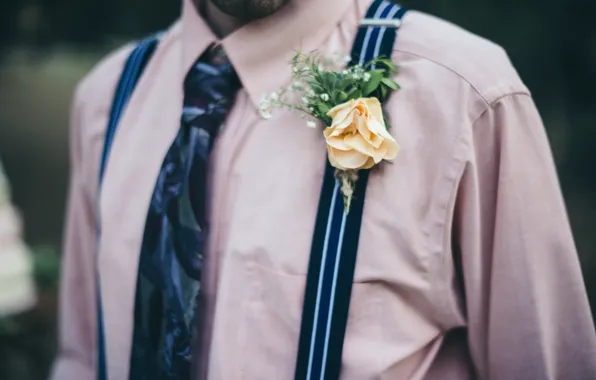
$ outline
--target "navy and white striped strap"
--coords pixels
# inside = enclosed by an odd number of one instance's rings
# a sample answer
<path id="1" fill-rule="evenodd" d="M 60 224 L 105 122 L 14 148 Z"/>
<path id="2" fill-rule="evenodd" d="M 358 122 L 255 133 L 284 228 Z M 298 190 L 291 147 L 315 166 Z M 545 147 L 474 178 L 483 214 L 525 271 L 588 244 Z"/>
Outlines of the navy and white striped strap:
<path id="1" fill-rule="evenodd" d="M 321 193 L 312 245 L 306 285 L 295 375 L 295 380 L 335 380 L 339 378 L 341 367 L 343 345 L 347 322 L 366 190 L 368 179 L 368 170 L 360 170 L 349 214 L 345 213 L 339 184 L 334 175 L 334 168 L 327 162 Z M 375 0 L 369 9 L 356 36 L 351 55 L 352 61 L 362 65 L 377 57 L 391 57 L 398 27 L 406 9 L 387 0 Z"/>
<path id="2" fill-rule="evenodd" d="M 98 195 L 99 194 L 107 162 L 120 118 L 146 65 L 154 52 L 158 42 L 159 36 L 153 35 L 143 40 L 133 49 L 126 62 L 118 83 L 113 100 L 107 128 L 104 141 L 104 146 L 100 162 Z M 99 273 L 97 270 L 97 349 L 97 376 L 98 380 L 107 380 L 103 318 L 99 280 Z M 98 226 L 97 237 L 99 242 L 100 230 L 100 222 L 98 217 Z"/>

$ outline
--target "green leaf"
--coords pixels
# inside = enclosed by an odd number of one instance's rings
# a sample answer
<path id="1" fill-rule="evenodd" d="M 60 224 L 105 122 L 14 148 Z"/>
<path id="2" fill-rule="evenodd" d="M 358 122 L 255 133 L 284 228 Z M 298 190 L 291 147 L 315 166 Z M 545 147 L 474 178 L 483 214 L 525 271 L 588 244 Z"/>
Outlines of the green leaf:
<path id="1" fill-rule="evenodd" d="M 399 88 L 398 84 L 393 80 L 389 78 L 382 78 L 381 82 L 393 90 L 398 90 Z"/>
<path id="2" fill-rule="evenodd" d="M 345 93 L 347 92 L 341 91 L 340 91 L 337 98 L 338 102 L 339 103 L 343 103 L 347 101 L 348 99 L 348 94 Z"/>
<path id="3" fill-rule="evenodd" d="M 371 77 L 369 81 L 365 83 L 364 90 L 363 89 L 364 96 L 368 96 L 374 92 L 380 84 L 383 78 L 383 77 L 382 73 L 378 70 L 374 70 L 370 72 Z"/>
<path id="4" fill-rule="evenodd" d="M 383 101 L 387 98 L 388 92 L 388 91 L 387 87 L 383 86 L 381 86 L 381 99 L 379 100 Z"/>
<path id="5" fill-rule="evenodd" d="M 356 99 L 361 97 L 361 93 L 359 89 L 357 87 L 353 87 L 347 94 L 347 100 Z"/>
<path id="6" fill-rule="evenodd" d="M 333 72 L 325 72 L 323 75 L 323 84 L 324 84 L 326 88 L 330 89 L 334 87 L 335 87 L 335 76 Z"/>
<path id="7" fill-rule="evenodd" d="M 325 126 L 330 126 L 332 122 L 332 119 L 329 117 L 325 115 L 320 115 L 322 116 L 315 116 L 315 117 L 323 122 Z"/>
<path id="8" fill-rule="evenodd" d="M 393 72 L 397 71 L 397 66 L 390 60 L 392 59 L 384 58 L 380 58 L 382 59 L 378 59 L 377 64 L 380 64 L 386 67 L 389 72 Z"/>
<path id="9" fill-rule="evenodd" d="M 342 90 L 344 90 L 351 85 L 354 81 L 354 79 L 349 76 L 344 76 L 339 82 L 338 86 L 337 87 Z"/>
<path id="10" fill-rule="evenodd" d="M 338 97 L 339 95 L 339 91 L 337 89 L 333 89 L 330 94 L 331 96 L 331 100 L 336 103 L 337 103 Z"/>
<path id="11" fill-rule="evenodd" d="M 325 93 L 325 91 L 323 87 L 317 83 L 315 82 L 309 82 L 309 84 L 315 93 L 320 94 Z"/>
<path id="12" fill-rule="evenodd" d="M 324 103 L 320 103 L 316 105 L 321 115 L 326 115 L 327 113 L 331 108 L 330 106 Z"/>

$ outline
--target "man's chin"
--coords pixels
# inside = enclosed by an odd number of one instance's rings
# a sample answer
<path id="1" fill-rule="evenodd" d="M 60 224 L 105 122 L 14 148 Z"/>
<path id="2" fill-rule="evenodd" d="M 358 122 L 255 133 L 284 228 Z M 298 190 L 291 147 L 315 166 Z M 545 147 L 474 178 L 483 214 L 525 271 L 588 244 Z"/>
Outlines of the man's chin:
<path id="1" fill-rule="evenodd" d="M 213 4 L 223 12 L 237 19 L 245 21 L 250 21 L 267 17 L 275 13 L 287 3 L 291 0 L 211 0 Z"/>

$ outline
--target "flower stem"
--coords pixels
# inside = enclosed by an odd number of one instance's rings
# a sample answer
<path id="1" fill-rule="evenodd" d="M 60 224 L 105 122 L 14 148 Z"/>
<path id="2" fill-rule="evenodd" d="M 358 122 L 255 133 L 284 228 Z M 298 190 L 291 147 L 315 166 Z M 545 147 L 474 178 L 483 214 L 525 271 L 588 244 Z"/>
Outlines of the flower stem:
<path id="1" fill-rule="evenodd" d="M 355 188 L 356 183 L 358 179 L 358 174 L 356 170 L 341 170 L 337 169 L 335 173 L 337 179 L 339 180 L 341 187 L 340 189 L 342 193 L 344 204 L 344 210 L 347 215 L 349 212 Z"/>

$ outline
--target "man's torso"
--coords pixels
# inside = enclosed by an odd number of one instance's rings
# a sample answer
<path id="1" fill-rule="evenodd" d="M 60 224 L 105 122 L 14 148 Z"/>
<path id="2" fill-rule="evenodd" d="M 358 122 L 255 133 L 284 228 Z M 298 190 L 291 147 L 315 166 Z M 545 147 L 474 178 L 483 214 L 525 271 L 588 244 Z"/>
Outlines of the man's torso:
<path id="1" fill-rule="evenodd" d="M 398 35 L 392 60 L 401 68 L 396 80 L 402 88 L 386 104 L 393 135 L 402 148 L 396 160 L 370 173 L 344 350 L 342 379 L 403 378 L 464 378 L 473 374 L 466 349 L 465 333 L 451 332 L 466 326 L 462 291 L 456 282 L 456 267 L 450 254 L 451 224 L 457 184 L 467 160 L 472 123 L 497 99 L 511 93 L 527 92 L 500 48 L 430 16 L 410 11 Z M 242 90 L 217 139 L 210 161 L 210 228 L 203 283 L 206 306 L 203 316 L 207 333 L 202 351 L 210 379 L 291 379 L 296 357 L 305 280 L 326 155 L 321 129 L 308 128 L 298 114 L 280 110 L 268 121 L 260 117 L 254 93 Z M 182 100 L 182 81 L 185 73 L 183 45 L 188 33 L 180 22 L 164 35 L 124 114 L 111 154 L 99 200 L 102 229 L 99 258 L 109 377 L 127 378 L 137 266 L 147 207 L 163 157 L 178 130 Z M 83 157 L 89 192 L 94 195 L 104 130 L 116 81 L 130 48 L 124 48 L 104 61 L 80 84 L 77 99 Z M 352 1 L 337 27 L 333 27 L 317 49 L 324 53 L 348 53 L 368 1 Z M 268 81 L 257 69 L 252 80 Z M 289 64 L 287 74 L 281 81 L 290 82 Z M 299 46 L 287 46 L 289 54 Z"/>

